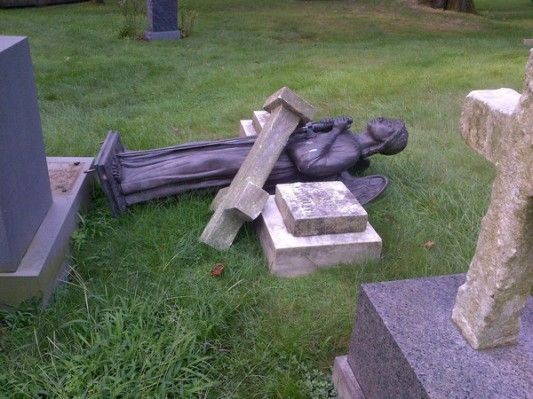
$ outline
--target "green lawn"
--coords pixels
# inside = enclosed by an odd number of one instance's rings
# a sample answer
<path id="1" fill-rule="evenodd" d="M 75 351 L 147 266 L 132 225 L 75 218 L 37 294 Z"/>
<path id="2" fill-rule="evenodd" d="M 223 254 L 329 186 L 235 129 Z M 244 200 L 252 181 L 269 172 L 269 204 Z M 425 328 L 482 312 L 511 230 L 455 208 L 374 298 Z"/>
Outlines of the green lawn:
<path id="1" fill-rule="evenodd" d="M 471 89 L 506 87 L 521 89 L 527 53 L 521 39 L 533 36 L 533 3 L 529 0 L 477 0 L 479 16 L 405 8 L 400 1 L 183 0 L 200 14 L 193 36 L 182 41 L 150 43 L 117 38 L 122 19 L 117 6 L 86 3 L 35 9 L 0 10 L 0 34 L 29 35 L 48 155 L 95 155 L 108 129 L 119 130 L 127 147 L 134 149 L 157 147 L 193 140 L 236 136 L 239 118 L 249 118 L 269 94 L 286 84 L 319 108 L 319 116 L 351 115 L 358 130 L 374 115 L 404 118 L 411 134 L 408 148 L 397 157 L 375 157 L 369 172 L 388 175 L 392 183 L 385 196 L 368 207 L 371 222 L 384 240 L 383 260 L 365 265 L 335 268 L 298 279 L 280 279 L 269 275 L 254 230 L 248 225 L 228 252 L 217 252 L 196 242 L 209 217 L 209 194 L 192 194 L 134 207 L 120 219 L 112 219 L 99 189 L 73 241 L 74 277 L 45 312 L 28 305 L 15 312 L 0 313 L 0 397 L 51 397 L 290 398 L 327 397 L 330 371 L 334 357 L 347 351 L 360 283 L 464 272 L 473 253 L 480 221 L 487 205 L 494 170 L 461 141 L 457 126 L 462 100 Z M 213 278 L 208 273 L 217 261 L 227 268 L 222 278 Z M 424 242 L 435 241 L 435 247 L 426 250 Z"/>

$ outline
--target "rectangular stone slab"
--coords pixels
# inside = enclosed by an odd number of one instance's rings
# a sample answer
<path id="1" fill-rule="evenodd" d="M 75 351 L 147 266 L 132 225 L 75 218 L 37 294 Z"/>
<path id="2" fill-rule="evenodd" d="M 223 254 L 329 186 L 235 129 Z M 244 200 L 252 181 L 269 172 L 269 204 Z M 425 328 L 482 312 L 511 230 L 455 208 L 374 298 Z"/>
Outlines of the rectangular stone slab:
<path id="1" fill-rule="evenodd" d="M 67 258 L 69 251 L 70 237 L 78 225 L 80 209 L 88 203 L 90 197 L 92 178 L 92 173 L 84 173 L 90 169 L 94 158 L 78 157 L 47 157 L 50 180 L 49 184 L 52 188 L 53 201 L 51 206 L 19 264 L 16 271 L 11 273 L 0 273 L 0 306 L 16 306 L 26 300 L 33 298 L 39 298 L 42 304 L 46 304 L 53 292 L 59 280 L 65 278 L 68 273 Z"/>
<path id="2" fill-rule="evenodd" d="M 267 111 L 259 110 L 261 111 L 254 111 L 252 120 L 254 129 L 258 133 L 260 133 L 263 128 L 268 120 L 268 119 L 270 115 Z"/>
<path id="3" fill-rule="evenodd" d="M 289 233 L 299 237 L 326 234 L 336 234 L 358 232 L 363 232 L 367 228 L 368 217 L 367 213 L 354 196 L 342 182 L 337 181 L 279 184 L 276 187 L 275 200 Z"/>
<path id="4" fill-rule="evenodd" d="M 52 199 L 46 162 L 38 104 L 29 45 L 26 37 L 0 36 L 0 272 L 15 272 L 20 262 L 49 209 L 52 203 Z"/>
<path id="5" fill-rule="evenodd" d="M 241 120 L 239 126 L 239 137 L 249 137 L 256 136 L 257 132 L 254 127 L 253 122 L 252 120 Z"/>
<path id="6" fill-rule="evenodd" d="M 484 350 L 474 350 L 464 339 L 450 318 L 457 289 L 464 281 L 465 275 L 445 276 L 362 285 L 358 302 L 356 319 L 348 355 L 348 362 L 359 387 L 367 398 L 430 398 L 434 399 L 493 398 L 530 398 L 533 391 L 533 302 L 530 298 L 522 319 L 523 328 L 518 345 Z M 349 396 L 340 396 L 340 399 L 354 398 Z"/>
<path id="7" fill-rule="evenodd" d="M 291 234 L 287 229 L 275 201 L 274 196 L 270 196 L 258 222 L 258 226 L 261 245 L 268 262 L 271 273 L 280 276 L 289 277 L 309 274 L 320 268 L 333 266 L 341 264 L 355 264 L 371 260 L 376 260 L 380 258 L 382 244 L 382 240 L 369 223 L 363 232 L 338 234 L 331 234 L 303 237 L 297 237 Z"/>

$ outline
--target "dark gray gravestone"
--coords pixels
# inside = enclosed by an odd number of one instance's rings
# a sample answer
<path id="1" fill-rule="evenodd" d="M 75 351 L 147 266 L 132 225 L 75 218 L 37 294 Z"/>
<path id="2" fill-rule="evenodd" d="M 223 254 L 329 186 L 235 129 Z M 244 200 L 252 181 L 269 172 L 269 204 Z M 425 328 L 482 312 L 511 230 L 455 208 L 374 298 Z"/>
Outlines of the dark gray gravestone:
<path id="1" fill-rule="evenodd" d="M 93 158 L 75 157 L 49 158 L 45 157 L 39 112 L 28 41 L 23 37 L 0 36 L 0 306 L 15 306 L 28 299 L 38 297 L 46 305 L 59 281 L 68 274 L 69 268 L 65 258 L 69 251 L 69 239 L 77 224 L 79 211 L 89 198 L 91 174 L 87 173 L 91 168 Z"/>
<path id="2" fill-rule="evenodd" d="M 145 31 L 145 39 L 150 40 L 170 40 L 177 39 L 181 36 L 178 27 L 177 19 L 178 13 L 178 0 L 147 0 L 147 12 L 149 24 L 149 30 Z"/>
<path id="3" fill-rule="evenodd" d="M 12 37 L 0 36 L 0 214 L 0 272 L 14 272 L 51 205 L 52 199 L 47 166 L 41 129 L 41 125 L 28 42 L 25 37 Z"/>
<path id="4" fill-rule="evenodd" d="M 405 398 L 444 398 L 448 399 L 487 398 L 531 398 L 533 390 L 533 300 L 529 299 L 528 304 L 522 315 L 522 329 L 518 344 L 491 349 L 475 350 L 465 340 L 450 318 L 458 287 L 464 282 L 465 275 L 446 276 L 361 285 L 355 326 L 352 336 L 348 355 L 336 358 L 334 368 L 333 377 L 340 399 Z"/>

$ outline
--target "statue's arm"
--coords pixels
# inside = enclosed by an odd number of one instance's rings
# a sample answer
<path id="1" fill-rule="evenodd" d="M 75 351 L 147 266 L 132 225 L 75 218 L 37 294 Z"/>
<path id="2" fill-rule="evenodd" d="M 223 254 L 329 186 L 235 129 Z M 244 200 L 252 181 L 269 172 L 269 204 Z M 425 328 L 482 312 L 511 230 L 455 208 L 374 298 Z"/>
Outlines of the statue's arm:
<path id="1" fill-rule="evenodd" d="M 329 132 L 307 136 L 289 143 L 287 150 L 289 156 L 300 173 L 317 177 L 334 175 L 352 166 L 358 157 L 357 150 L 354 146 L 355 142 L 351 138 L 351 134 L 346 132 L 351 121 L 346 120 L 342 121 L 338 120 Z M 338 141 L 340 137 L 342 142 L 347 142 L 348 144 L 344 145 Z M 343 139 L 341 135 L 345 133 Z"/>

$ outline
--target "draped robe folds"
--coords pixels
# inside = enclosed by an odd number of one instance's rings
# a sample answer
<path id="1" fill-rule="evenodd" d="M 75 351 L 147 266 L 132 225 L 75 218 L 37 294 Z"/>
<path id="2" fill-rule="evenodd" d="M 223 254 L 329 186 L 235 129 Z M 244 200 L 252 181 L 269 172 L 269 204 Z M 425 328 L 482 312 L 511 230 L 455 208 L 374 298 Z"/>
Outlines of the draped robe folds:
<path id="1" fill-rule="evenodd" d="M 128 204 L 139 202 L 154 198 L 177 194 L 186 191 L 204 188 L 219 188 L 229 185 L 245 159 L 254 143 L 255 138 L 250 137 L 184 144 L 155 150 L 127 151 L 117 154 L 121 166 L 117 169 L 115 178 L 120 182 L 120 186 Z M 285 149 L 279 158 L 267 181 L 265 188 L 270 188 L 279 183 L 298 181 L 306 181 L 338 177 L 340 173 L 352 167 L 362 157 L 357 137 L 347 130 L 338 133 L 331 132 L 321 133 L 310 132 L 293 134 Z"/>

